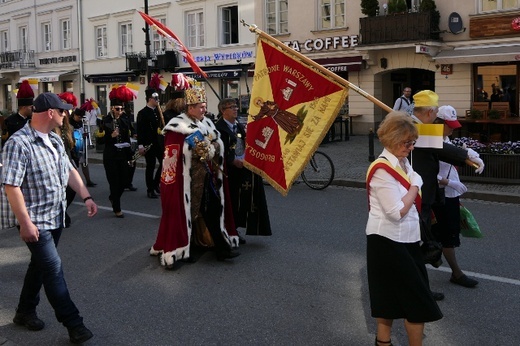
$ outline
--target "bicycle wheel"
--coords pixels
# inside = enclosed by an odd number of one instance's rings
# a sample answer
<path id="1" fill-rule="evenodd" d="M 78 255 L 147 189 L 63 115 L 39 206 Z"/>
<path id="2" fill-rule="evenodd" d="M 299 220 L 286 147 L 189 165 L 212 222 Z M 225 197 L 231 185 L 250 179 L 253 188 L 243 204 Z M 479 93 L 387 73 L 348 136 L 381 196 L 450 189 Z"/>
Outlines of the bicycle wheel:
<path id="1" fill-rule="evenodd" d="M 334 166 L 332 161 L 330 157 L 324 153 L 319 151 L 316 151 L 302 173 L 301 176 L 306 185 L 313 189 L 318 190 L 322 190 L 326 188 L 333 181 L 335 172 Z"/>

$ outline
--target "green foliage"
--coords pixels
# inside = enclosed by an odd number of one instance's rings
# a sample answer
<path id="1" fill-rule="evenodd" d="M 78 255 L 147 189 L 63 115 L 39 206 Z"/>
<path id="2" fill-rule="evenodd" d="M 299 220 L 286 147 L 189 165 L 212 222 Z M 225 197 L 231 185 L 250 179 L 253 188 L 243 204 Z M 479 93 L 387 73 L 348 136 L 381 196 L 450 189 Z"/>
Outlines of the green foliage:
<path id="1" fill-rule="evenodd" d="M 434 31 L 439 31 L 440 17 L 440 12 L 437 10 L 436 5 L 434 0 L 422 0 L 419 9 L 420 12 L 430 12 L 431 14 L 431 29 Z"/>
<path id="2" fill-rule="evenodd" d="M 396 7 L 396 12 L 398 13 L 407 12 L 408 9 L 406 4 L 405 0 L 397 0 Z"/>
<path id="3" fill-rule="evenodd" d="M 470 112 L 470 118 L 475 119 L 482 119 L 483 115 L 483 112 L 481 110 L 475 109 L 471 109 Z"/>
<path id="4" fill-rule="evenodd" d="M 376 16 L 379 5 L 378 0 L 361 0 L 361 7 L 362 13 L 369 17 L 371 17 Z"/>
<path id="5" fill-rule="evenodd" d="M 499 119 L 500 117 L 500 112 L 496 109 L 490 109 L 488 112 L 488 117 L 491 119 Z"/>

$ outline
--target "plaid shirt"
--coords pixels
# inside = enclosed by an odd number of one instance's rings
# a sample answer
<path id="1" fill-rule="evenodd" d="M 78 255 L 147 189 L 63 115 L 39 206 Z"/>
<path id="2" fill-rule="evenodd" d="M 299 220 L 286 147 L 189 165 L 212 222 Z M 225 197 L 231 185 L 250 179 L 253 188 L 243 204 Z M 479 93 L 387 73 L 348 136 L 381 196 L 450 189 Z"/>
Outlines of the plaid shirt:
<path id="1" fill-rule="evenodd" d="M 26 207 L 31 220 L 38 229 L 48 230 L 63 227 L 66 207 L 66 187 L 68 182 L 69 174 L 73 167 L 66 154 L 62 140 L 53 132 L 49 133 L 49 138 L 58 153 L 60 159 L 56 160 L 51 150 L 43 141 L 28 122 L 24 127 L 11 136 L 5 144 L 3 154 L 3 171 L 0 183 L 20 187 L 25 200 Z"/>

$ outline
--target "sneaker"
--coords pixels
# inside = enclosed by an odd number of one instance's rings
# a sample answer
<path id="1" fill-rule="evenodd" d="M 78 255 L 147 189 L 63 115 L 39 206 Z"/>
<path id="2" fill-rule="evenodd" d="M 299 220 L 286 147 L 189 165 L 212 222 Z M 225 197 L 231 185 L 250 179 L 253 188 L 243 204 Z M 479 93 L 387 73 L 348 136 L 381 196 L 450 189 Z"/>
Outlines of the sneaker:
<path id="1" fill-rule="evenodd" d="M 458 278 L 454 278 L 453 275 L 450 279 L 450 282 L 464 287 L 471 288 L 475 287 L 478 283 L 478 281 L 467 277 L 467 276 L 463 274 L 463 275 Z"/>
<path id="2" fill-rule="evenodd" d="M 29 330 L 34 331 L 38 331 L 43 329 L 45 325 L 45 324 L 42 320 L 38 318 L 36 312 L 25 314 L 17 312 L 14 318 L 13 317 L 13 322 L 18 325 L 24 326 Z"/>
<path id="3" fill-rule="evenodd" d="M 87 328 L 82 324 L 81 325 L 74 327 L 68 328 L 69 338 L 71 343 L 78 344 L 84 343 L 86 341 L 92 338 L 93 337 L 93 333 Z"/>

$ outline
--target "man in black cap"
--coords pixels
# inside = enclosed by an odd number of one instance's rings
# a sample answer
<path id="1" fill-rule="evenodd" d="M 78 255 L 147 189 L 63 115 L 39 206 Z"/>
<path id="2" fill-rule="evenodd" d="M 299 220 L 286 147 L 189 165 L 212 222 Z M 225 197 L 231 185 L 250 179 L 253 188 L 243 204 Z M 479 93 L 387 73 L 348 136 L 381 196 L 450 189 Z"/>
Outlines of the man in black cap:
<path id="1" fill-rule="evenodd" d="M 72 105 L 63 103 L 57 95 L 52 93 L 42 93 L 34 101 L 35 110 L 31 121 L 13 135 L 6 143 L 3 154 L 4 171 L 0 183 L 4 185 L 7 198 L 17 220 L 21 239 L 25 242 L 31 253 L 30 262 L 26 273 L 15 316 L 13 322 L 34 331 L 42 330 L 46 324 L 38 318 L 36 311 L 40 298 L 40 290 L 43 285 L 49 302 L 54 310 L 57 320 L 67 328 L 70 341 L 77 344 L 85 342 L 93 336 L 92 332 L 86 328 L 77 308 L 70 297 L 63 273 L 62 262 L 56 248 L 65 222 L 66 197 L 67 184 L 83 199 L 89 218 L 97 214 L 97 206 L 92 199 L 79 174 L 70 161 L 60 137 L 52 131 L 56 127 L 61 126 Z"/>
<path id="2" fill-rule="evenodd" d="M 147 194 L 148 198 L 158 198 L 159 190 L 159 186 L 162 168 L 163 144 L 162 135 L 160 135 L 161 127 L 157 108 L 159 105 L 159 96 L 155 89 L 149 88 L 145 91 L 147 105 L 137 113 L 137 136 L 139 148 L 141 155 L 145 153 L 146 164 L 145 176 L 147 189 Z M 154 175 L 156 159 L 159 163 L 158 168 Z M 146 153 L 144 147 L 151 145 L 150 149 Z"/>
<path id="3" fill-rule="evenodd" d="M 29 84 L 28 80 L 24 80 L 20 86 L 17 93 L 18 107 L 18 112 L 14 113 L 5 120 L 5 126 L 7 130 L 7 136 L 6 140 L 11 136 L 17 131 L 23 127 L 31 117 L 33 110 L 33 104 L 34 92 Z"/>

